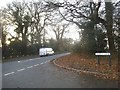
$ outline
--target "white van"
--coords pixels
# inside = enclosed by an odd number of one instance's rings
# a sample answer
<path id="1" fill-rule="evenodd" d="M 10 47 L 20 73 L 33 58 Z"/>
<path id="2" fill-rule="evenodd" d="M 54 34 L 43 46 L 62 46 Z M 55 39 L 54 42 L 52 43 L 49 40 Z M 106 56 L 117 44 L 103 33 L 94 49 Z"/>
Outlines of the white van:
<path id="1" fill-rule="evenodd" d="M 52 48 L 40 48 L 39 51 L 39 55 L 41 56 L 50 55 L 54 54 L 54 52 Z"/>

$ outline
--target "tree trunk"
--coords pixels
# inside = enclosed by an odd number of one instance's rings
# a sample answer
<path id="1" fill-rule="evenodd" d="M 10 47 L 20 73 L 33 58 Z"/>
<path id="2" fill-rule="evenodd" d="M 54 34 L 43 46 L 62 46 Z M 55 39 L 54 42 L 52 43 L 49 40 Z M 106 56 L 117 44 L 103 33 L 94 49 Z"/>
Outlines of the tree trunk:
<path id="1" fill-rule="evenodd" d="M 111 2 L 105 2 L 106 18 L 106 24 L 107 22 L 106 26 L 108 39 L 109 44 L 109 48 L 110 52 L 114 51 L 115 49 L 114 43 L 113 30 L 113 7 L 111 1 L 111 0 L 109 1 Z M 107 0 L 105 0 L 105 1 L 106 1 Z"/>
<path id="2" fill-rule="evenodd" d="M 25 33 L 22 33 L 22 46 L 21 51 L 23 55 L 26 55 L 27 45 L 27 38 Z"/>

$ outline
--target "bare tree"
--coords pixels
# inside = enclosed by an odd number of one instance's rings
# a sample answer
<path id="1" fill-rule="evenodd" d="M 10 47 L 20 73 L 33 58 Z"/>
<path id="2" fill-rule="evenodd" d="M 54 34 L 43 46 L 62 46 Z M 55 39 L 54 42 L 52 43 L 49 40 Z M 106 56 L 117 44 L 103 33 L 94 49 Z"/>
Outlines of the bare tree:
<path id="1" fill-rule="evenodd" d="M 14 25 L 16 25 L 16 29 L 14 30 L 18 35 L 19 36 L 22 38 L 22 42 L 23 42 L 21 47 L 24 47 L 22 49 L 24 50 L 21 50 L 24 55 L 26 52 L 27 45 L 28 43 L 28 38 L 27 40 L 28 36 L 27 38 L 28 30 L 29 26 L 32 24 L 32 20 L 30 16 L 29 17 L 29 12 L 28 12 L 26 7 L 27 5 L 27 3 L 25 2 L 15 2 L 17 1 L 13 2 L 10 4 L 8 4 L 7 12 L 10 17 L 11 15 L 12 19 L 11 20 Z"/>
<path id="2" fill-rule="evenodd" d="M 43 32 L 45 31 L 43 31 L 46 24 L 46 20 L 48 19 L 48 13 L 44 10 L 44 6 L 42 2 L 43 1 L 39 2 L 41 1 L 37 2 L 31 2 L 31 3 L 27 5 L 27 7 L 31 16 L 33 24 L 32 23 L 32 28 L 33 26 L 35 30 L 33 31 L 35 31 L 34 34 L 34 40 L 38 40 L 35 42 L 39 42 L 37 43 L 41 44 L 41 39 L 43 35 L 42 31 Z"/>
<path id="3" fill-rule="evenodd" d="M 56 37 L 58 50 L 62 50 L 63 44 L 63 38 L 64 34 L 68 31 L 67 28 L 69 25 L 69 23 L 61 25 L 59 25 L 59 24 L 54 26 L 53 28 L 53 32 L 54 32 Z"/>
<path id="4" fill-rule="evenodd" d="M 99 0 L 99 2 L 96 3 L 91 0 L 88 2 L 84 0 L 77 0 L 74 2 L 69 2 L 66 0 L 62 3 L 58 3 L 60 2 L 56 3 L 52 2 L 47 3 L 51 5 L 47 5 L 52 7 L 48 9 L 51 9 L 53 7 L 57 7 L 55 8 L 54 9 L 59 11 L 60 15 L 67 21 L 74 23 L 80 28 L 82 29 L 82 28 L 86 27 L 85 24 L 86 22 L 90 22 L 89 25 L 91 29 L 91 30 L 90 34 L 91 33 L 90 37 L 93 36 L 94 36 L 94 27 L 97 23 L 98 24 L 102 23 L 106 29 L 107 30 L 107 34 L 108 38 L 109 46 L 110 51 L 114 51 L 115 47 L 114 49 L 114 46 L 113 29 L 112 31 L 113 23 L 113 18 L 112 20 L 113 12 L 113 5 L 111 1 L 107 2 L 106 1 L 106 0 L 105 1 L 105 6 L 104 10 L 105 11 L 100 10 L 102 2 L 101 1 L 102 0 Z M 102 13 L 105 12 L 105 17 L 103 17 L 99 14 Z M 91 38 L 92 41 L 92 38 L 94 42 L 94 38 L 95 37 Z M 105 18 L 106 16 L 106 19 Z"/>
<path id="5" fill-rule="evenodd" d="M 7 30 L 7 28 L 8 30 L 7 25 L 11 23 L 11 22 L 8 21 L 8 16 L 7 18 L 6 10 L 4 9 L 0 9 L 0 38 L 2 42 L 2 46 L 5 46 L 6 44 L 6 39 L 7 41 L 6 35 L 8 34 Z"/>
<path id="6" fill-rule="evenodd" d="M 59 41 L 57 40 L 63 39 L 63 35 L 67 32 L 66 29 L 67 28 L 69 24 L 65 24 L 63 25 L 59 26 L 61 25 L 57 26 L 55 26 L 53 30 L 56 36 L 56 40 Z"/>
<path id="7" fill-rule="evenodd" d="M 113 1 L 109 0 L 109 2 L 108 2 L 105 0 L 105 4 L 106 16 L 106 25 L 107 33 L 109 44 L 110 50 L 113 51 L 115 50 L 114 42 L 113 31 L 113 7 L 112 2 Z"/>

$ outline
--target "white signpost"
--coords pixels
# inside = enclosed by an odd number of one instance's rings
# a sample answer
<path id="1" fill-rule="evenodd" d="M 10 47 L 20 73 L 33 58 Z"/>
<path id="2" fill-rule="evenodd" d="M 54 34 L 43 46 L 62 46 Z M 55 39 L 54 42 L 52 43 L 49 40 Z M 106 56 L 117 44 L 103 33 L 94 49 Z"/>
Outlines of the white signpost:
<path id="1" fill-rule="evenodd" d="M 108 53 L 95 53 L 96 57 L 97 55 L 98 61 L 98 65 L 100 65 L 99 55 L 100 56 L 108 56 L 108 62 L 109 66 L 111 66 L 111 62 L 110 55 L 112 54 Z"/>

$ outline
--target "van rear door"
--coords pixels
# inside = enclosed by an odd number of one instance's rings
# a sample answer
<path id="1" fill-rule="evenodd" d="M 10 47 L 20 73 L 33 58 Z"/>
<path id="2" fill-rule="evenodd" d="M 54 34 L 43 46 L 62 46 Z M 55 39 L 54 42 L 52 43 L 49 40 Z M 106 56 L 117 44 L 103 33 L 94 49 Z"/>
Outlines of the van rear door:
<path id="1" fill-rule="evenodd" d="M 40 48 L 39 51 L 39 55 L 42 56 L 46 55 L 46 49 L 44 48 Z"/>

